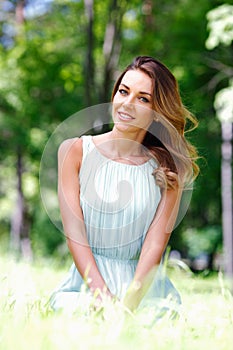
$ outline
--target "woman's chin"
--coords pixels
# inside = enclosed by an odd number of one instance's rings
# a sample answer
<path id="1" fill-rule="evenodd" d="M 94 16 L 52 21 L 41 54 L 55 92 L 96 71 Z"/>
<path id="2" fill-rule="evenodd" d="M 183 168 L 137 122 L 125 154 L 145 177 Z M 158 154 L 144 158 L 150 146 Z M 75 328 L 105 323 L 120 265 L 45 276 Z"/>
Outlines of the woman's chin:
<path id="1" fill-rule="evenodd" d="M 123 132 L 127 132 L 131 133 L 133 132 L 138 133 L 140 130 L 146 132 L 148 130 L 149 126 L 150 125 L 139 125 L 135 123 L 137 122 L 123 122 L 118 120 L 116 121 L 115 119 L 114 124 L 114 128 L 119 131 Z"/>
<path id="2" fill-rule="evenodd" d="M 129 132 L 138 131 L 139 127 L 131 123 L 127 123 L 119 121 L 115 121 L 114 124 L 115 129 L 120 130 L 118 131 L 124 132 L 122 131 L 127 132 L 127 131 Z"/>

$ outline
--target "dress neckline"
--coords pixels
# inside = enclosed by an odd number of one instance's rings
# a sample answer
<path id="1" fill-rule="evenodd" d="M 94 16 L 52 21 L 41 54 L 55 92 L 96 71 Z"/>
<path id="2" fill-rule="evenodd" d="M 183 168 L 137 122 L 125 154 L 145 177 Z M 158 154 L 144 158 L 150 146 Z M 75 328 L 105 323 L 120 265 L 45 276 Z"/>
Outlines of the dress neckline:
<path id="1" fill-rule="evenodd" d="M 146 165 L 151 163 L 151 160 L 154 158 L 150 158 L 146 161 L 140 164 L 134 163 L 128 164 L 130 163 L 125 163 L 117 161 L 106 156 L 100 151 L 96 145 L 93 140 L 93 136 L 91 135 L 90 134 L 89 138 L 92 144 L 92 145 L 95 149 L 98 154 L 103 158 L 115 164 L 121 164 L 119 165 L 135 168 L 146 166 Z"/>

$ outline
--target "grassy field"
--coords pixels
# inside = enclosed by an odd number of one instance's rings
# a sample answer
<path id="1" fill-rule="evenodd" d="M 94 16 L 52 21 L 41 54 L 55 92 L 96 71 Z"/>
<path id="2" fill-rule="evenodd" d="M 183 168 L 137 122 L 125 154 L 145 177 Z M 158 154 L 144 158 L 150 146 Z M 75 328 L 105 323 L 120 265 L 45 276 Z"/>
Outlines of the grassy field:
<path id="1" fill-rule="evenodd" d="M 179 318 L 175 320 L 170 319 L 168 314 L 155 323 L 151 315 L 153 310 L 147 309 L 131 315 L 124 310 L 121 306 L 106 302 L 104 309 L 100 312 L 92 311 L 88 315 L 78 311 L 74 314 L 51 312 L 47 304 L 50 293 L 61 280 L 67 271 L 68 266 L 56 267 L 52 261 L 45 260 L 32 264 L 15 261 L 12 257 L 0 257 L 0 349 L 7 350 L 25 350 L 104 349 L 119 350 L 123 349 L 162 350 L 197 350 L 231 350 L 233 346 L 233 298 L 221 274 L 217 276 L 205 278 L 192 275 L 184 271 L 173 269 L 169 272 L 171 278 L 182 295 L 183 303 Z"/>

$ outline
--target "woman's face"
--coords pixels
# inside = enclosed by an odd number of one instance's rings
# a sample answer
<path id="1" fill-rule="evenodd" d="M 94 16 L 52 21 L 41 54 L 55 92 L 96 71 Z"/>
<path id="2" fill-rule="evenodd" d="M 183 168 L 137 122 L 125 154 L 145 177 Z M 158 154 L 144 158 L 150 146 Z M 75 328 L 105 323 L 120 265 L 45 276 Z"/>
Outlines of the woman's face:
<path id="1" fill-rule="evenodd" d="M 155 113 L 152 109 L 152 83 L 151 79 L 148 75 L 143 72 L 139 70 L 129 70 L 124 75 L 117 91 L 113 99 L 113 116 L 114 124 L 124 129 L 143 129 L 146 131 L 153 120 L 154 113 Z"/>

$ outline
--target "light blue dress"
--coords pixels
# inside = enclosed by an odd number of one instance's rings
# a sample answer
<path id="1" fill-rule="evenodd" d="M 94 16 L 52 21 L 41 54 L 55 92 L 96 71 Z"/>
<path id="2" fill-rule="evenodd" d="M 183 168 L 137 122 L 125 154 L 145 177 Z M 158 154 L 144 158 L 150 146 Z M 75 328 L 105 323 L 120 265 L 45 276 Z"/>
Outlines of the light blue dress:
<path id="1" fill-rule="evenodd" d="M 80 202 L 83 213 L 88 239 L 99 270 L 112 294 L 122 300 L 133 278 L 144 240 L 150 225 L 155 215 L 161 197 L 159 188 L 156 184 L 152 173 L 157 164 L 152 158 L 140 165 L 120 163 L 104 156 L 93 143 L 92 136 L 83 136 L 83 158 L 79 175 L 80 187 Z M 51 299 L 51 305 L 53 309 L 67 308 L 75 309 L 80 301 L 80 294 L 83 280 L 73 263 L 68 274 L 63 282 L 54 292 Z M 149 300 L 153 303 L 169 296 L 179 304 L 180 297 L 170 280 L 166 277 L 161 263 L 152 284 L 141 305 L 145 304 Z"/>

